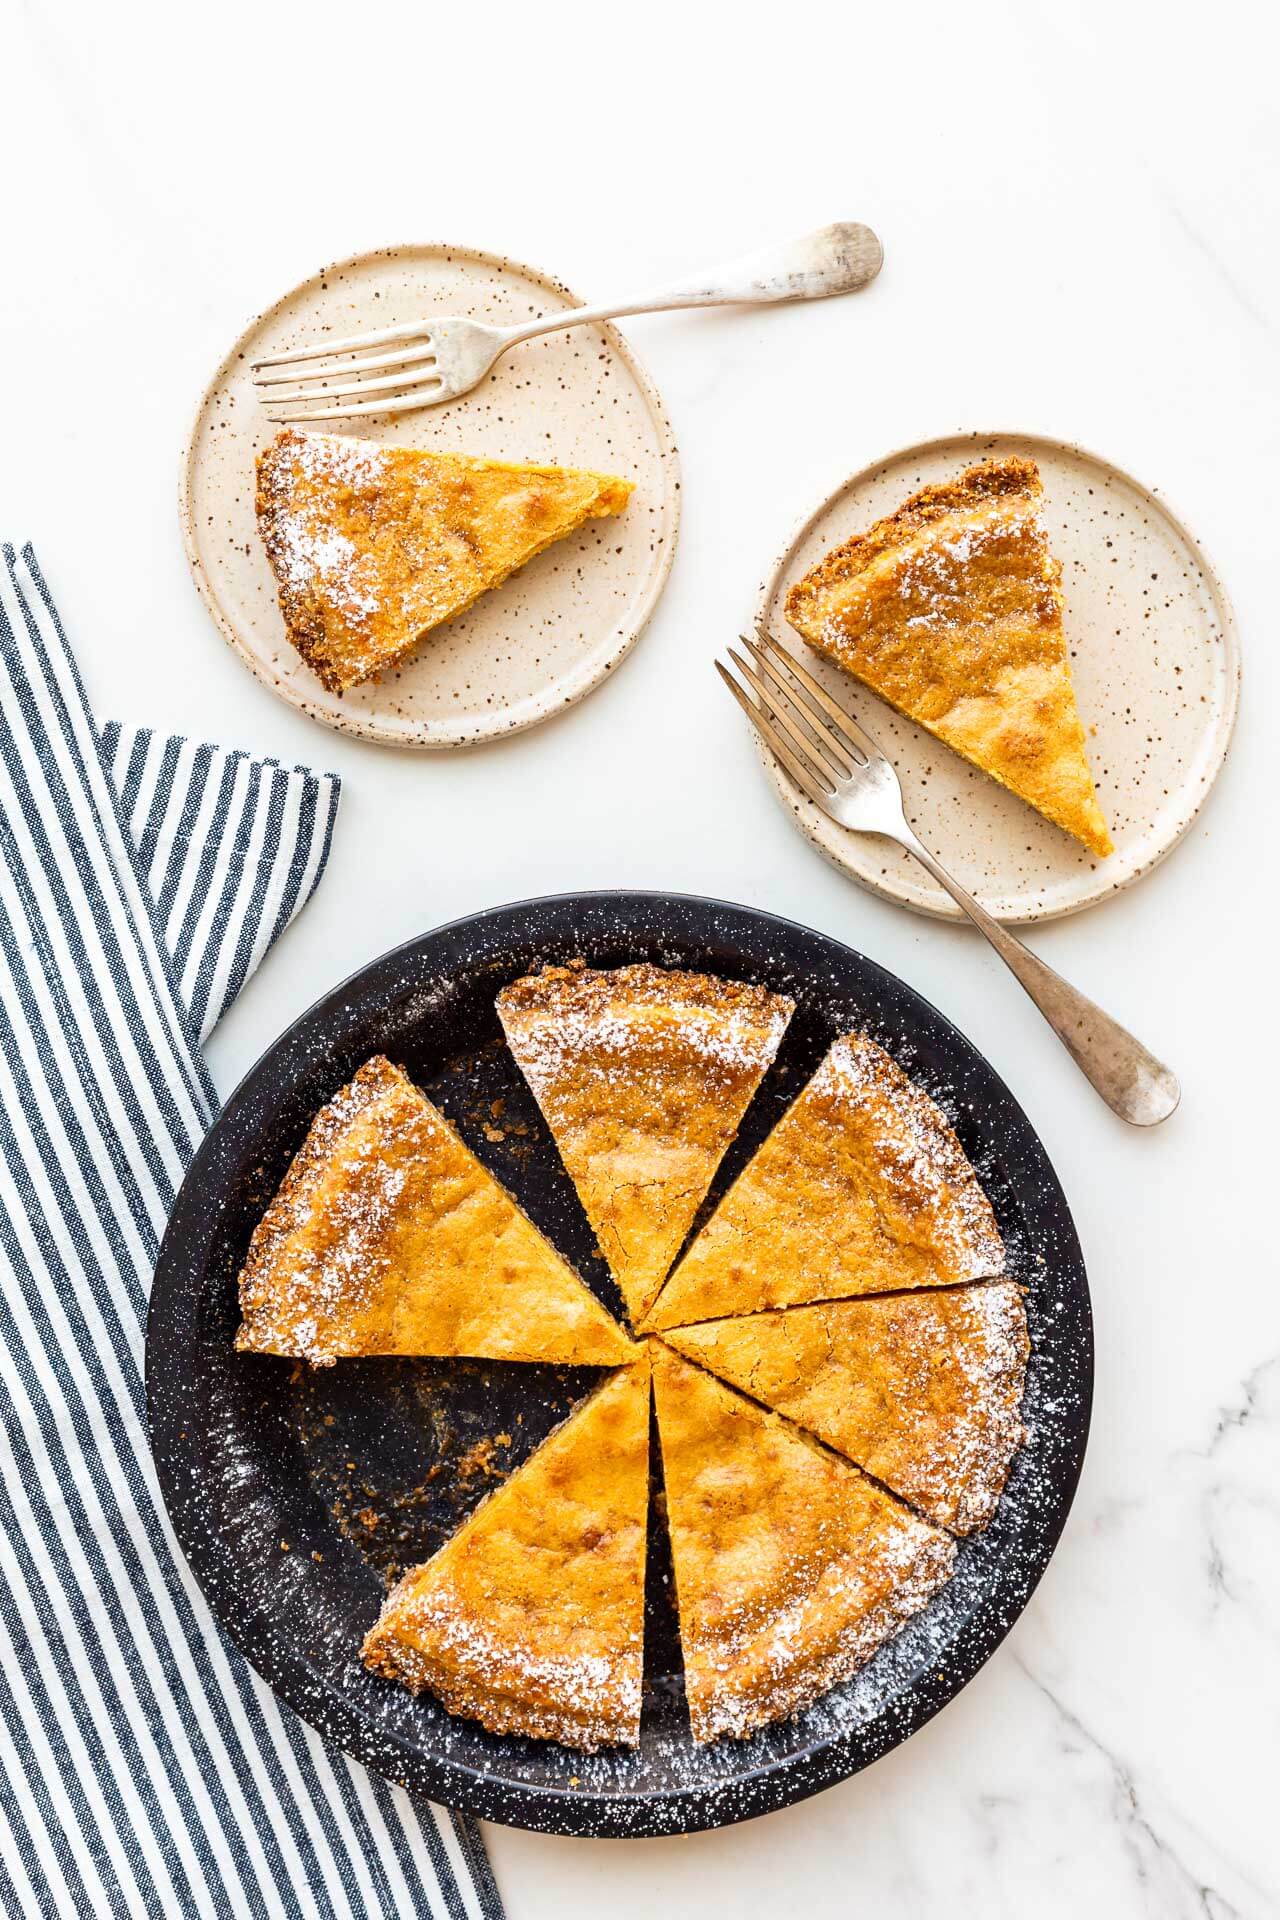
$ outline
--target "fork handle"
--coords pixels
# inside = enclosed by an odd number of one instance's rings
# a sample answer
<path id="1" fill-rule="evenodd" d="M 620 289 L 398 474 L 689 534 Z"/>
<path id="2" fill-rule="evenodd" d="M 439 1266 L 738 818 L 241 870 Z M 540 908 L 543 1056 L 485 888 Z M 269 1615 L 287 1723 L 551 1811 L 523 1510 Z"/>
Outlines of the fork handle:
<path id="1" fill-rule="evenodd" d="M 912 833 L 900 841 L 960 906 L 1002 958 L 1102 1098 L 1119 1117 L 1137 1126 L 1153 1126 L 1170 1116 L 1181 1100 L 1177 1076 L 1120 1024 L 1056 972 L 986 912 Z"/>
<path id="2" fill-rule="evenodd" d="M 563 310 L 508 329 L 508 345 L 557 329 L 644 312 L 724 304 L 764 304 L 823 298 L 858 290 L 875 278 L 884 259 L 880 241 L 871 229 L 857 222 L 835 223 L 778 248 L 770 248 L 709 270 L 692 279 L 646 295 L 592 307 Z"/>

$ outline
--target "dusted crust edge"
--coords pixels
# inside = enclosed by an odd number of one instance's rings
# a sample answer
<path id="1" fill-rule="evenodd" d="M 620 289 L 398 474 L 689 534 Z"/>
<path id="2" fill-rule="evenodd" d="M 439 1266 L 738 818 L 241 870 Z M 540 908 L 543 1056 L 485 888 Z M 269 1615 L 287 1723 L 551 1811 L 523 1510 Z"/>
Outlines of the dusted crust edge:
<path id="1" fill-rule="evenodd" d="M 816 1087 L 824 1074 L 839 1074 L 844 1054 L 848 1054 L 860 1081 L 850 1092 L 857 1099 L 867 1088 L 879 1096 L 909 1133 L 919 1133 L 932 1170 L 951 1192 L 953 1210 L 965 1230 L 974 1270 L 954 1276 L 957 1281 L 999 1278 L 1007 1265 L 1004 1245 L 990 1200 L 956 1132 L 928 1091 L 914 1081 L 870 1035 L 855 1032 L 836 1039 L 810 1082 Z"/>
<path id="2" fill-rule="evenodd" d="M 795 1001 L 758 984 L 680 968 L 666 969 L 645 961 L 611 969 L 595 969 L 580 959 L 565 965 L 547 965 L 510 983 L 497 995 L 495 1005 L 504 1024 L 507 1012 L 515 1016 L 553 1016 L 570 1006 L 600 1015 L 621 1002 L 754 1012 L 764 1020 L 791 1019 Z"/>
<path id="3" fill-rule="evenodd" d="M 455 1716 L 477 1722 L 495 1734 L 514 1734 L 555 1742 L 585 1752 L 638 1744 L 642 1689 L 640 1671 L 621 1679 L 612 1674 L 605 1684 L 615 1697 L 607 1706 L 602 1698 L 595 1709 L 584 1703 L 604 1690 L 593 1686 L 595 1656 L 545 1662 L 541 1670 L 545 1681 L 554 1673 L 564 1696 L 558 1706 L 538 1706 L 485 1683 L 480 1675 L 459 1670 L 389 1637 L 383 1639 L 378 1632 L 402 1585 L 412 1577 L 411 1569 L 391 1592 L 361 1648 L 361 1659 L 369 1671 L 418 1695 L 427 1691 Z"/>
<path id="4" fill-rule="evenodd" d="M 882 553 L 951 513 L 979 505 L 984 501 L 1022 492 L 1037 503 L 1043 491 L 1038 468 L 1033 461 L 1011 456 L 970 466 L 954 478 L 922 487 L 893 511 L 827 553 L 789 590 L 784 608 L 789 623 L 811 644 L 821 644 L 802 622 L 809 604 L 825 587 L 852 579 Z M 1047 580 L 1061 605 L 1060 568 Z"/>
<path id="5" fill-rule="evenodd" d="M 248 1252 L 237 1282 L 242 1320 L 234 1341 L 235 1349 L 292 1358 L 310 1358 L 291 1349 L 283 1351 L 273 1326 L 268 1325 L 276 1299 L 274 1265 L 277 1248 L 296 1228 L 298 1211 L 305 1207 L 346 1132 L 367 1110 L 396 1090 L 416 1091 L 406 1075 L 383 1055 L 375 1055 L 316 1113 L 302 1143 L 251 1236 Z M 312 1365 L 333 1365 L 336 1354 L 311 1360 Z"/>
<path id="6" fill-rule="evenodd" d="M 984 1531 L 994 1516 L 1004 1492 L 1015 1457 L 1029 1436 L 1022 1412 L 1031 1347 L 1025 1304 L 1025 1287 L 1009 1278 L 981 1283 L 979 1289 L 987 1300 L 998 1300 L 999 1325 L 995 1344 L 1007 1343 L 1009 1354 L 1007 1365 L 994 1369 L 986 1405 L 990 1417 L 982 1438 L 988 1459 L 987 1471 L 966 1481 L 960 1489 L 950 1516 L 939 1522 L 961 1537 Z"/>
<path id="7" fill-rule="evenodd" d="M 920 1550 L 895 1591 L 841 1633 L 832 1649 L 818 1661 L 783 1672 L 768 1691 L 746 1700 L 734 1697 L 725 1686 L 718 1687 L 715 1699 L 690 1706 L 690 1724 L 695 1742 L 703 1746 L 721 1738 L 746 1739 L 758 1730 L 812 1706 L 834 1687 L 851 1678 L 922 1609 L 953 1575 L 956 1548 L 951 1536 L 935 1530 L 921 1542 Z M 730 1663 L 734 1657 L 731 1651 L 724 1656 Z"/>
<path id="8" fill-rule="evenodd" d="M 277 518 L 284 510 L 285 485 L 271 485 L 276 472 L 288 473 L 292 448 L 306 438 L 299 429 L 284 428 L 258 456 L 255 465 L 255 516 L 276 584 L 278 601 L 288 640 L 328 691 L 340 695 L 359 681 L 346 679 L 334 669 L 326 655 L 324 622 L 319 603 L 312 593 L 292 584 L 283 565 L 283 544 Z"/>

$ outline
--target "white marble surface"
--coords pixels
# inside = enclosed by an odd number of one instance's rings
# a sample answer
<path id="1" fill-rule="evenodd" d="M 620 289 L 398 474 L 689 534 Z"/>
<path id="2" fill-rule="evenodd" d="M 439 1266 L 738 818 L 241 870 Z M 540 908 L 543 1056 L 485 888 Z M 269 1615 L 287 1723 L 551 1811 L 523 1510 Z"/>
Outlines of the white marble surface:
<path id="1" fill-rule="evenodd" d="M 762 903 L 853 941 L 940 1003 L 1004 1073 L 1042 1133 L 1075 1210 L 1095 1291 L 1099 1361 L 1093 1436 L 1079 1499 L 1059 1553 L 1032 1606 L 981 1677 L 920 1735 L 857 1780 L 746 1828 L 680 1841 L 587 1845 L 492 1830 L 493 1858 L 513 1919 L 768 1914 L 1259 1916 L 1280 1910 L 1276 1753 L 1280 1719 L 1280 1294 L 1269 1200 L 1275 1178 L 1276 607 L 1280 161 L 1275 31 L 1262 7 L 1098 0 L 977 7 L 721 9 L 496 4 L 454 45 L 438 9 L 385 6 L 366 52 L 350 6 L 285 10 L 227 0 L 217 7 L 21 8 L 7 26 L 0 140 L 6 192 L 0 339 L 7 377 L 0 530 L 35 540 L 101 710 L 340 767 L 348 787 L 329 879 L 216 1038 L 214 1066 L 224 1088 L 317 992 L 385 946 L 452 915 L 543 890 L 627 884 L 694 890 Z M 173 507 L 179 443 L 208 368 L 252 310 L 328 257 L 400 237 L 462 239 L 531 259 L 599 295 L 842 215 L 866 218 L 884 234 L 889 264 L 871 295 L 821 309 L 639 320 L 627 328 L 665 393 L 684 455 L 687 517 L 670 589 L 646 638 L 605 688 L 555 725 L 470 757 L 414 758 L 325 735 L 271 699 L 215 636 L 187 579 Z M 1213 802 L 1173 860 L 1123 900 L 1035 936 L 1040 950 L 1136 1026 L 1183 1074 L 1184 1110 L 1149 1139 L 1113 1123 L 977 940 L 918 920 L 855 891 L 796 838 L 777 808 L 708 660 L 740 621 L 762 564 L 801 507 L 840 473 L 909 438 L 982 424 L 1029 426 L 1095 446 L 1167 491 L 1219 561 L 1240 614 L 1247 672 L 1237 742 Z M 775 373 L 783 343 L 800 348 L 789 385 Z"/>

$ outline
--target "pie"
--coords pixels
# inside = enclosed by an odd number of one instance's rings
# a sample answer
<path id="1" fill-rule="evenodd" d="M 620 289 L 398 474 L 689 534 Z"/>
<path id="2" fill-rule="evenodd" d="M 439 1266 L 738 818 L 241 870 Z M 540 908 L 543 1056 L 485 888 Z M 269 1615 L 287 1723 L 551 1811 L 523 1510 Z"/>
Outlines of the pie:
<path id="1" fill-rule="evenodd" d="M 968 1287 L 823 1303 L 696 1325 L 664 1336 L 674 1348 L 819 1437 L 901 1496 L 933 1523 L 963 1534 L 983 1529 L 994 1515 L 1013 1455 L 1025 1437 L 1020 1411 L 1029 1346 L 1021 1288 L 1010 1281 Z"/>
<path id="2" fill-rule="evenodd" d="M 328 689 L 340 694 L 402 659 L 437 625 L 456 616 L 543 550 L 592 518 L 620 514 L 634 489 L 631 482 L 612 475 L 551 465 L 507 463 L 459 454 L 431 452 L 285 428 L 258 458 L 256 504 L 258 524 L 278 586 L 281 609 L 289 639 Z"/>
<path id="3" fill-rule="evenodd" d="M 431 1560 L 409 1571 L 392 1591 L 363 1646 L 363 1660 L 371 1670 L 417 1691 L 428 1688 L 450 1712 L 475 1719 L 496 1733 L 517 1733 L 588 1750 L 638 1741 L 642 1682 L 644 1598 L 648 1498 L 649 1366 L 645 1357 L 612 1377 L 499 1488 L 487 1498 Z"/>
<path id="4" fill-rule="evenodd" d="M 857 1670 L 926 1603 L 951 1574 L 955 1549 L 951 1537 L 911 1514 L 853 1465 L 655 1342 L 653 1372 L 692 1737 L 701 1744 L 726 1735 L 738 1738 L 804 1707 Z"/>
<path id="5" fill-rule="evenodd" d="M 956 1539 L 988 1525 L 1025 1432 L 1020 1413 L 1029 1348 L 1022 1287 L 1003 1276 L 1004 1251 L 993 1212 L 960 1143 L 935 1105 L 867 1035 L 841 1036 L 666 1278 L 790 1020 L 794 1003 L 759 986 L 645 964 L 603 971 L 578 962 L 518 979 L 497 997 L 500 1018 L 643 1338 L 626 1335 L 403 1071 L 378 1055 L 322 1109 L 253 1237 L 240 1282 L 240 1348 L 327 1364 L 357 1355 L 451 1356 L 614 1367 L 613 1375 L 388 1596 L 362 1647 L 368 1669 L 492 1730 L 590 1751 L 639 1743 L 642 1699 L 652 1377 L 690 1724 L 695 1742 L 743 1737 L 809 1705 L 854 1674 L 927 1605 L 954 1572 Z"/>
<path id="6" fill-rule="evenodd" d="M 1040 513 L 1042 486 L 1034 461 L 1004 457 L 970 467 L 953 480 L 922 488 L 891 514 L 830 552 L 789 591 L 786 618 L 806 641 L 1100 856 L 1114 849 L 1095 791 L 1064 638 L 1060 564 L 1050 553 Z"/>
<path id="7" fill-rule="evenodd" d="M 612 1366 L 635 1356 L 634 1345 L 418 1089 L 385 1058 L 375 1057 L 321 1110 L 253 1237 L 240 1281 L 241 1320 L 237 1348 L 303 1358 L 318 1366 L 356 1355 L 458 1356 Z"/>
<path id="8" fill-rule="evenodd" d="M 946 1284 L 998 1275 L 1004 1268 L 1003 1246 L 991 1207 L 955 1134 L 932 1101 L 865 1035 L 853 1033 L 836 1040 L 809 1083 L 740 1175 L 667 1283 L 645 1327 L 656 1330 L 819 1300 Z"/>
<path id="9" fill-rule="evenodd" d="M 512 1052 L 538 1102 L 634 1323 L 639 1323 L 652 1305 L 756 1089 L 774 1059 L 794 1003 L 757 985 L 644 964 L 597 972 L 579 964 L 521 978 L 498 994 L 497 1009 Z"/>

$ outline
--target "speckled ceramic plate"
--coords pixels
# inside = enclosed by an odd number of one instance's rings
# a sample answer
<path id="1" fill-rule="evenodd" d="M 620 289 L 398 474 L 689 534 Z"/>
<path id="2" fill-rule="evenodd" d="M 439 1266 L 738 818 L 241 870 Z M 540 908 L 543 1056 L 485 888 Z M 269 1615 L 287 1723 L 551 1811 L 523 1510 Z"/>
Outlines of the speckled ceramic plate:
<path id="1" fill-rule="evenodd" d="M 747 1818 L 803 1798 L 865 1766 L 913 1733 L 968 1682 L 1000 1643 L 1045 1570 L 1072 1501 L 1086 1441 L 1092 1385 L 1092 1322 L 1081 1252 L 1063 1193 L 1028 1119 L 974 1047 L 906 985 L 837 941 L 749 908 L 656 894 L 591 894 L 532 901 L 455 922 L 382 957 L 329 995 L 281 1036 L 230 1099 L 188 1171 L 161 1247 L 146 1339 L 152 1446 L 170 1517 L 210 1605 L 264 1678 L 314 1727 L 371 1767 L 433 1798 L 499 1821 L 568 1834 L 633 1836 L 695 1830 Z M 641 1745 L 587 1757 L 553 1744 L 495 1735 L 364 1671 L 357 1654 L 394 1570 L 432 1554 L 495 1481 L 521 1463 L 599 1377 L 582 1370 L 458 1361 L 358 1360 L 323 1369 L 233 1350 L 237 1277 L 251 1233 L 319 1106 L 376 1050 L 404 1064 L 538 1224 L 615 1312 L 621 1306 L 549 1133 L 505 1045 L 493 1006 L 499 989 L 534 965 L 581 956 L 603 967 L 635 961 L 709 969 L 793 995 L 798 1012 L 708 1197 L 708 1211 L 798 1091 L 835 1035 L 854 1027 L 867 1029 L 946 1110 L 980 1174 L 1026 1296 L 1032 1344 L 1024 1411 L 1030 1431 L 990 1529 L 959 1544 L 954 1579 L 856 1676 L 806 1711 L 744 1740 L 695 1748 L 688 1733 L 667 1537 L 658 1500 L 651 1504 Z"/>
<path id="2" fill-rule="evenodd" d="M 407 663 L 340 697 L 327 691 L 288 642 L 254 515 L 254 460 L 276 431 L 256 403 L 248 371 L 252 359 L 325 333 L 344 334 L 448 312 L 504 324 L 580 303 L 564 286 L 530 268 L 475 250 L 421 244 L 359 255 L 324 270 L 288 294 L 250 325 L 223 361 L 201 402 L 181 466 L 180 509 L 186 549 L 199 590 L 223 635 L 264 683 L 310 716 L 350 733 L 402 747 L 464 746 L 535 724 L 589 693 L 624 656 L 649 618 L 669 572 L 680 515 L 676 446 L 660 398 L 623 338 L 607 324 L 550 335 L 514 348 L 475 390 L 452 404 L 341 428 L 371 441 L 613 471 L 635 481 L 635 492 L 621 517 L 589 522 L 424 641 Z"/>
<path id="3" fill-rule="evenodd" d="M 927 844 L 992 914 L 1005 921 L 1032 922 L 1076 912 L 1135 882 L 1167 855 L 1191 825 L 1224 760 L 1235 721 L 1240 667 L 1235 624 L 1223 585 L 1196 540 L 1158 496 L 1109 462 L 1066 443 L 1026 434 L 952 435 L 909 448 L 851 476 L 803 522 L 760 591 L 756 613 L 776 638 L 795 649 L 864 722 L 900 772 L 908 815 Z M 1097 789 L 1116 844 L 1112 856 L 1102 861 L 808 648 L 787 624 L 783 607 L 788 590 L 824 553 L 900 504 L 910 493 L 979 460 L 1009 453 L 1036 460 L 1044 483 L 1046 522 L 1053 550 L 1063 564 L 1066 636 Z M 844 872 L 888 899 L 938 917 L 960 918 L 959 909 L 907 854 L 886 841 L 844 830 L 798 793 L 767 751 L 761 750 L 770 781 L 808 839 Z"/>

